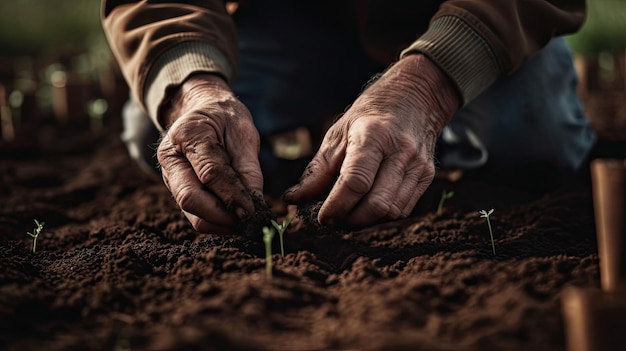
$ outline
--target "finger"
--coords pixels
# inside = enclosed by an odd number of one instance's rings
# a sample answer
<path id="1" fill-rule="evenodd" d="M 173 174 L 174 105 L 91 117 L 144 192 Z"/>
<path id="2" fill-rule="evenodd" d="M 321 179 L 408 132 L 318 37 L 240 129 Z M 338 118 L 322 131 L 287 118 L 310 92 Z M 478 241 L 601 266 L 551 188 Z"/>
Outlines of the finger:
<path id="1" fill-rule="evenodd" d="M 383 153 L 379 148 L 369 147 L 364 143 L 359 140 L 348 143 L 344 161 L 341 167 L 340 174 L 330 193 L 321 208 L 318 217 L 319 222 L 323 225 L 331 226 L 340 220 L 344 219 L 355 206 L 371 189 L 373 185 L 381 163 L 383 159 Z"/>
<path id="2" fill-rule="evenodd" d="M 201 218 L 208 222 L 221 227 L 228 227 L 233 225 L 235 220 L 232 214 L 227 211 L 221 201 L 214 195 L 207 191 L 197 178 L 194 170 L 190 164 L 181 155 L 172 155 L 164 158 L 161 163 L 163 171 L 163 178 L 166 185 L 172 194 L 176 202 L 183 211 Z"/>
<path id="3" fill-rule="evenodd" d="M 309 163 L 300 179 L 298 184 L 286 190 L 283 195 L 283 199 L 288 203 L 297 204 L 312 200 L 321 197 L 332 185 L 341 166 L 341 163 L 345 155 L 345 148 L 339 145 L 339 140 L 331 136 L 324 139 L 322 145 L 310 163 Z"/>
<path id="4" fill-rule="evenodd" d="M 192 225 L 195 230 L 201 233 L 208 234 L 228 234 L 232 233 L 232 226 L 223 226 L 213 223 L 211 223 L 189 212 L 183 211 L 184 215 L 189 221 Z"/>
<path id="5" fill-rule="evenodd" d="M 231 130 L 238 131 L 232 133 L 232 138 L 228 132 L 225 136 L 225 141 L 228 147 L 229 153 L 231 156 L 232 167 L 238 172 L 244 185 L 248 188 L 257 192 L 262 193 L 263 189 L 263 178 L 259 161 L 260 139 L 258 132 L 250 120 L 243 119 L 239 122 L 234 122 Z"/>
<path id="6" fill-rule="evenodd" d="M 397 217 L 401 211 L 398 207 L 398 191 L 403 184 L 405 176 L 406 161 L 399 157 L 394 156 L 384 160 L 381 165 L 371 190 L 357 205 L 347 219 L 347 224 L 351 226 L 362 227 L 376 222 L 394 212 Z M 402 203 L 403 210 L 405 203 Z"/>
<path id="7" fill-rule="evenodd" d="M 422 178 L 422 167 L 416 165 L 412 165 L 407 169 L 402 183 L 395 196 L 395 203 L 393 207 L 386 216 L 386 220 L 394 220 L 400 218 L 407 218 L 415 204 L 414 202 L 411 207 L 410 203 L 414 198 L 416 202 L 418 198 L 422 196 L 415 193 L 419 191 L 419 185 Z M 410 211 L 406 211 L 407 207 L 410 207 Z"/>
<path id="8" fill-rule="evenodd" d="M 225 205 L 228 210 L 233 212 L 240 218 L 246 217 L 248 214 L 252 214 L 255 210 L 249 189 L 246 188 L 239 175 L 232 167 L 230 158 L 223 147 L 217 140 L 215 136 L 208 135 L 205 142 L 192 141 L 183 149 L 186 157 L 193 168 L 199 182 L 216 195 Z"/>
<path id="9" fill-rule="evenodd" d="M 422 176 L 422 170 L 423 166 L 414 161 L 406 169 L 403 179 L 394 196 L 394 201 L 389 211 L 384 218 L 387 220 L 393 220 L 407 217 L 409 213 L 405 211 L 412 199 L 416 197 L 415 191 L 417 191 L 418 185 Z"/>
<path id="10" fill-rule="evenodd" d="M 401 187 L 400 192 L 404 192 L 410 195 L 407 203 L 405 204 L 400 217 L 406 217 L 410 215 L 418 201 L 422 196 L 433 181 L 435 174 L 435 169 L 433 164 L 429 163 L 422 169 L 418 172 L 419 176 L 419 180 L 413 188 L 408 188 L 409 185 L 407 181 L 407 188 Z"/>

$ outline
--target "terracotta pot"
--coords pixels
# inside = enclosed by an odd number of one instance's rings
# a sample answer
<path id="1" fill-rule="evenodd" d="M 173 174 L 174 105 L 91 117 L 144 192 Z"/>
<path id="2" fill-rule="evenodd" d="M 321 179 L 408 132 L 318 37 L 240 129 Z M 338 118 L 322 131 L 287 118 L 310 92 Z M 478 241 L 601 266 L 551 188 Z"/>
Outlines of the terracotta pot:
<path id="1" fill-rule="evenodd" d="M 626 292 L 626 159 L 597 159 L 591 162 L 591 169 L 594 207 L 598 245 L 602 289 L 607 292 Z"/>
<path id="2" fill-rule="evenodd" d="M 12 115 L 9 106 L 7 96 L 7 92 L 4 86 L 0 84 L 0 135 L 2 140 L 7 141 L 11 141 L 15 138 L 15 134 Z"/>
<path id="3" fill-rule="evenodd" d="M 595 289 L 570 288 L 564 292 L 562 302 L 567 350 L 572 351 L 613 351 L 626 349 L 626 293 L 608 293 Z"/>

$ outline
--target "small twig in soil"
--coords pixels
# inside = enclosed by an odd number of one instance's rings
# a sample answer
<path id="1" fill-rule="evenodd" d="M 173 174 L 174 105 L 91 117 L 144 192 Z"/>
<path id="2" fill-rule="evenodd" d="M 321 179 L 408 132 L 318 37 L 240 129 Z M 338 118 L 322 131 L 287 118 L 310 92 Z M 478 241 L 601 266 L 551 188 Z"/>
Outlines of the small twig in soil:
<path id="1" fill-rule="evenodd" d="M 490 220 L 489 216 L 494 212 L 494 209 L 490 209 L 488 212 L 484 210 L 479 211 L 479 213 L 482 215 L 479 217 L 484 218 L 486 218 L 490 234 L 492 246 L 493 253 L 494 257 L 496 255 L 495 251 L 495 247 L 493 235 L 492 228 L 490 224 Z"/>
<path id="2" fill-rule="evenodd" d="M 33 239 L 33 245 L 32 250 L 35 254 L 36 250 L 37 239 L 43 228 L 45 223 L 43 222 L 39 222 L 36 218 L 34 221 L 36 225 L 36 227 L 33 231 L 33 233 L 27 232 L 27 235 L 31 236 Z"/>
<path id="3" fill-rule="evenodd" d="M 285 254 L 284 251 L 284 246 L 283 235 L 286 230 L 286 229 L 293 219 L 293 217 L 290 218 L 286 220 L 283 220 L 282 224 L 279 224 L 274 220 L 272 218 L 271 222 L 274 227 L 278 231 L 280 243 L 281 253 L 281 254 L 283 258 Z"/>
<path id="4" fill-rule="evenodd" d="M 265 245 L 266 259 L 266 275 L 270 280 L 272 277 L 272 240 L 275 234 L 274 229 L 269 227 L 263 227 L 263 240 Z"/>
<path id="5" fill-rule="evenodd" d="M 437 211 L 438 214 L 441 214 L 443 210 L 444 202 L 448 199 L 452 198 L 454 195 L 454 191 L 448 191 L 444 189 L 441 196 L 438 206 Z"/>

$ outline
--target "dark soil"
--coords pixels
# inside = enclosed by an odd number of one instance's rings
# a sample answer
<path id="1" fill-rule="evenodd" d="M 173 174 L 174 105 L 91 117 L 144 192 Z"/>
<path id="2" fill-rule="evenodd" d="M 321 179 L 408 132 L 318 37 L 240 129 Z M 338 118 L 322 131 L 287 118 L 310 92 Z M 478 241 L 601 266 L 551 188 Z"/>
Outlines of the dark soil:
<path id="1" fill-rule="evenodd" d="M 550 184 L 528 183 L 521 187 L 469 175 L 454 183 L 436 179 L 411 218 L 356 231 L 320 231 L 299 221 L 286 236 L 286 256 L 281 258 L 276 235 L 273 280 L 266 279 L 264 251 L 260 232 L 257 240 L 239 236 L 200 235 L 194 232 L 161 182 L 146 176 L 129 158 L 119 138 L 119 124 L 113 121 L 100 133 L 59 128 L 51 122 L 20 136 L 16 142 L 0 144 L 0 348 L 10 350 L 320 350 L 324 349 L 429 350 L 562 350 L 566 348 L 560 298 L 568 286 L 599 287 L 599 271 L 590 185 L 585 175 Z M 46 223 L 33 254 L 31 238 L 25 233 L 34 229 L 34 218 Z M 495 209 L 491 218 L 496 252 L 494 257 L 487 224 L 477 211 Z M 435 211 L 443 188 L 456 192 L 440 214 Z"/>

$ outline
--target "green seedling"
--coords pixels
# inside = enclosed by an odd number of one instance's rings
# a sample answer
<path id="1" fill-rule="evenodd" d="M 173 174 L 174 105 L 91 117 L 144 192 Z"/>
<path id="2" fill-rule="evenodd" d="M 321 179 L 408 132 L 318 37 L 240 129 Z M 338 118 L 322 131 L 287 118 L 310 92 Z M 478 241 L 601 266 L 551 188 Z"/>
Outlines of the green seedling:
<path id="1" fill-rule="evenodd" d="M 284 246 L 283 235 L 286 230 L 286 229 L 293 219 L 293 217 L 290 218 L 286 220 L 283 220 L 282 224 L 278 224 L 275 220 L 272 219 L 271 222 L 274 227 L 278 231 L 280 243 L 282 257 L 284 257 L 285 253 L 284 252 Z"/>
<path id="2" fill-rule="evenodd" d="M 33 238 L 33 246 L 32 250 L 34 254 L 36 250 L 37 239 L 43 228 L 45 223 L 43 222 L 39 222 L 36 218 L 34 221 L 36 225 L 36 227 L 33 231 L 33 233 L 27 232 L 27 234 Z"/>
<path id="3" fill-rule="evenodd" d="M 266 275 L 270 280 L 272 277 L 272 240 L 275 234 L 274 229 L 269 227 L 263 227 L 263 240 L 265 244 L 266 258 Z"/>
<path id="4" fill-rule="evenodd" d="M 493 235 L 492 228 L 490 224 L 490 220 L 489 216 L 494 212 L 494 209 L 490 209 L 488 212 L 484 210 L 479 211 L 479 213 L 482 215 L 479 217 L 484 218 L 486 218 L 490 234 L 492 246 L 492 248 L 494 256 L 496 255 L 495 251 L 495 247 Z"/>
<path id="5" fill-rule="evenodd" d="M 437 211 L 438 214 L 441 214 L 443 210 L 444 202 L 448 199 L 452 198 L 454 195 L 454 191 L 448 191 L 444 189 L 441 196 L 438 206 Z"/>

